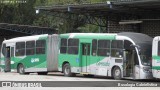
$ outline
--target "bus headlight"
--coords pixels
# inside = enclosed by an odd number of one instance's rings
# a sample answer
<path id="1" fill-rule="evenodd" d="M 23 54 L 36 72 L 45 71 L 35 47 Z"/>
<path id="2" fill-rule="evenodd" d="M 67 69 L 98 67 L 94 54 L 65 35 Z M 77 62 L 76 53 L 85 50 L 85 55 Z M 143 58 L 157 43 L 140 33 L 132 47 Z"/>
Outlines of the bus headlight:
<path id="1" fill-rule="evenodd" d="M 150 73 L 151 72 L 150 68 L 146 67 L 143 67 L 143 71 L 147 73 Z"/>

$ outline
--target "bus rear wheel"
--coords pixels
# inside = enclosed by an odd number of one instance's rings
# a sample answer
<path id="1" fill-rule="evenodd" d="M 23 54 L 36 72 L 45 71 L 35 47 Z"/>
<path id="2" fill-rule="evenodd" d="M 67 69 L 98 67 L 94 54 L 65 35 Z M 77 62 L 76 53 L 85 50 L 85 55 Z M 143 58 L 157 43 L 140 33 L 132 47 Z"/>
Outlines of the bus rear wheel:
<path id="1" fill-rule="evenodd" d="M 18 67 L 18 70 L 19 74 L 25 74 L 24 67 L 21 63 Z"/>
<path id="2" fill-rule="evenodd" d="M 121 79 L 121 71 L 119 67 L 115 67 L 113 70 L 113 75 L 114 79 L 119 80 Z"/>
<path id="3" fill-rule="evenodd" d="M 63 66 L 63 70 L 64 76 L 71 77 L 76 75 L 73 73 L 71 73 L 71 68 L 69 63 L 67 63 Z"/>
<path id="4" fill-rule="evenodd" d="M 18 70 L 19 74 L 25 75 L 23 74 L 28 74 L 30 73 L 26 73 L 25 70 L 23 63 L 22 65 L 21 63 L 18 67 Z"/>

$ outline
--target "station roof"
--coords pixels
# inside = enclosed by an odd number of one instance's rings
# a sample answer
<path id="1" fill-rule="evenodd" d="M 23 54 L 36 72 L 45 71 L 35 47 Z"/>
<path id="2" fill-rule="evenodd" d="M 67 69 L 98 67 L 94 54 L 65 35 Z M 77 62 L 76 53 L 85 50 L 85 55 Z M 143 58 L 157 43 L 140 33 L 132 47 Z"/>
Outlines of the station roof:
<path id="1" fill-rule="evenodd" d="M 45 27 L 34 26 L 26 25 L 11 24 L 5 23 L 0 23 L 0 33 L 1 37 L 3 34 L 3 36 L 5 35 L 20 34 L 26 34 L 30 35 L 35 34 L 51 34 L 56 33 L 56 30 L 51 28 Z"/>
<path id="2" fill-rule="evenodd" d="M 110 2 L 96 3 L 92 4 L 86 3 L 87 4 L 67 5 L 60 5 L 46 6 L 42 6 L 36 7 L 36 9 L 48 11 L 53 12 L 65 12 L 63 13 L 68 12 L 72 13 L 89 14 L 94 14 L 96 16 L 107 15 L 105 14 L 112 13 L 126 13 L 133 14 L 144 15 L 144 13 L 159 13 L 160 11 L 160 0 L 111 0 Z"/>

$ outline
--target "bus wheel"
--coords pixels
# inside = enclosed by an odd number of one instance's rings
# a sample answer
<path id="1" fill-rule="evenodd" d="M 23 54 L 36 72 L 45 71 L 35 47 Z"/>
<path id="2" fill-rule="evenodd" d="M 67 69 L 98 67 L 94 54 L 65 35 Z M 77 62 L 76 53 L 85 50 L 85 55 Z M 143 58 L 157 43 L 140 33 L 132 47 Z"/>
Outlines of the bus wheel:
<path id="1" fill-rule="evenodd" d="M 47 72 L 37 72 L 39 76 L 40 75 L 47 75 L 49 73 Z"/>
<path id="2" fill-rule="evenodd" d="M 19 74 L 25 74 L 24 67 L 21 63 L 18 67 L 18 70 Z"/>
<path id="3" fill-rule="evenodd" d="M 113 75 L 114 79 L 119 80 L 121 79 L 121 71 L 119 67 L 115 67 L 113 71 Z"/>
<path id="4" fill-rule="evenodd" d="M 73 73 L 71 73 L 71 68 L 69 63 L 67 63 L 63 66 L 63 70 L 64 76 L 71 77 L 76 75 Z"/>

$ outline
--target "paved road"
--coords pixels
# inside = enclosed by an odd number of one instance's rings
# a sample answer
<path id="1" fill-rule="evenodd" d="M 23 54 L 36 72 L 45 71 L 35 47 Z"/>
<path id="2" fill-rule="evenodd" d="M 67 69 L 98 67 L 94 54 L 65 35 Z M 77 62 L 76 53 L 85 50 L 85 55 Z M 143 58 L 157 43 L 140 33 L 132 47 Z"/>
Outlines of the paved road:
<path id="1" fill-rule="evenodd" d="M 160 81 L 160 80 L 135 80 L 137 81 L 129 80 L 115 80 L 111 78 L 102 77 L 96 76 L 92 78 L 88 77 L 89 78 L 81 76 L 83 75 L 78 75 L 75 77 L 64 77 L 63 74 L 59 73 L 50 73 L 47 75 L 38 75 L 35 73 L 33 73 L 29 75 L 20 75 L 17 73 L 4 73 L 0 72 L 0 81 L 1 83 L 5 81 L 9 82 L 10 80 L 14 87 L 21 87 L 25 86 L 25 84 L 33 86 L 35 86 L 29 83 L 41 83 L 41 85 L 37 84 L 38 85 L 43 87 L 47 87 L 48 89 L 52 87 L 70 87 L 90 87 L 94 88 L 98 87 L 119 88 L 124 88 L 124 90 L 125 90 L 125 88 L 131 87 L 138 88 L 133 86 L 138 86 L 144 88 L 148 88 L 145 90 L 149 90 L 147 89 L 152 88 L 152 90 L 160 89 Z M 151 87 L 153 86 L 157 86 L 155 85 L 159 86 L 159 87 Z M 18 85 L 17 83 L 24 83 Z M 71 90 L 76 89 L 74 88 Z M 1 84 L 0 86 L 2 86 Z M 117 88 L 116 90 L 118 90 Z M 143 90 L 142 88 L 141 90 Z"/>

